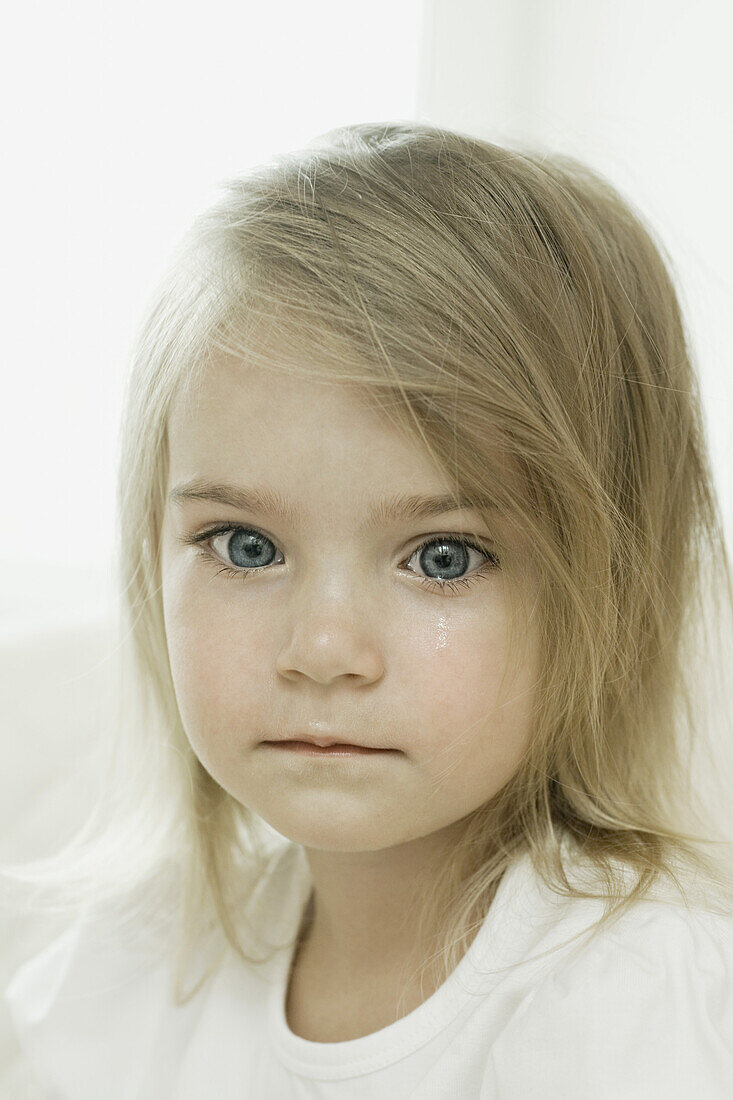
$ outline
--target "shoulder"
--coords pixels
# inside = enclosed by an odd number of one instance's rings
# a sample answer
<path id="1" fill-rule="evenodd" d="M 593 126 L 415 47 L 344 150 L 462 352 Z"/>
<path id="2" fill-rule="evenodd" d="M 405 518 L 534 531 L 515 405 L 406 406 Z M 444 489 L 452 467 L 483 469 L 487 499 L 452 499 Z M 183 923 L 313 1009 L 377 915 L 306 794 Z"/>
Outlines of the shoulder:
<path id="1" fill-rule="evenodd" d="M 675 1014 L 689 1013 L 706 1000 L 716 997 L 728 1013 L 727 1044 L 733 1053 L 733 964 L 733 915 L 725 915 L 675 903 L 644 900 L 636 904 L 618 920 L 589 937 L 586 947 L 581 943 L 552 977 L 555 993 L 585 988 L 592 980 L 612 992 L 616 990 L 626 1009 L 636 1002 L 640 1007 L 653 997 L 656 1005 L 655 1019 L 661 1023 Z M 663 1001 L 658 998 L 663 988 L 667 992 Z M 591 1004 L 591 1013 L 599 1007 Z"/>
<path id="2" fill-rule="evenodd" d="M 54 1001 L 87 997 L 91 991 L 112 990 L 130 981 L 155 955 L 136 941 L 129 939 L 106 918 L 86 909 L 59 934 L 55 934 L 45 945 L 22 964 L 14 973 L 4 995 L 11 1008 L 32 1009 L 32 1019 L 40 1019 Z"/>
<path id="3" fill-rule="evenodd" d="M 53 1094 L 73 1096 L 76 1100 L 98 1100 L 103 1080 L 105 1100 L 123 1100 L 136 1094 L 142 1080 L 158 1083 L 159 1077 L 184 1061 L 197 1032 L 199 1016 L 208 1004 L 216 1014 L 218 994 L 210 987 L 204 996 L 193 995 L 182 1004 L 175 999 L 178 928 L 167 902 L 177 897 L 178 872 L 171 872 L 169 883 L 158 877 L 155 892 L 141 891 L 140 908 L 129 902 L 104 908 L 87 906 L 63 928 L 58 928 L 13 973 L 2 994 L 19 1050 L 27 1068 Z M 243 891 L 243 904 L 258 901 L 263 907 L 261 915 L 268 934 L 272 934 L 269 917 L 293 918 L 288 892 L 302 887 L 302 856 L 289 845 L 272 852 L 255 890 Z M 213 967 L 219 973 L 225 947 L 221 930 L 215 927 L 208 939 L 197 946 L 191 969 L 186 968 L 186 991 Z M 161 1060 L 161 1049 L 167 1051 L 167 1060 Z M 158 1095 L 151 1083 L 151 1095 Z"/>
<path id="4" fill-rule="evenodd" d="M 147 923 L 126 911 L 87 905 L 60 932 L 57 924 L 50 939 L 16 969 L 2 992 L 16 1047 L 25 1065 L 46 1088 L 83 1100 L 98 1096 L 99 1082 L 105 1080 L 105 1095 L 114 1100 L 130 1094 L 132 1075 L 139 1069 L 139 1063 L 130 1064 L 129 1049 L 143 1051 L 164 1015 L 163 1008 L 170 1001 L 172 939 L 161 924 Z"/>
<path id="5" fill-rule="evenodd" d="M 665 1095 L 665 1100 L 681 1100 L 693 1095 L 719 1100 L 733 1096 L 733 916 L 687 906 L 679 902 L 643 900 L 605 928 L 579 941 L 535 986 L 492 1054 L 489 1070 L 499 1083 L 507 1073 L 513 1082 L 525 1072 L 516 1062 L 521 1050 L 533 1050 L 542 1064 L 547 1097 L 561 1096 L 566 1100 L 592 1095 L 599 1100 Z M 517 1082 L 530 1095 L 537 1078 Z"/>

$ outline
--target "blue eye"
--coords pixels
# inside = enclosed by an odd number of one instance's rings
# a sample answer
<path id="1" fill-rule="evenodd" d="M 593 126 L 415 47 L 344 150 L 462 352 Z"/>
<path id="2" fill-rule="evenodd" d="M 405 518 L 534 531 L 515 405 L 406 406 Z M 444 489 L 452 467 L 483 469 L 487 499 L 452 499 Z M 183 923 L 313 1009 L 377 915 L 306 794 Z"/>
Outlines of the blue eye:
<path id="1" fill-rule="evenodd" d="M 426 588 L 433 591 L 456 590 L 460 587 L 469 588 L 475 581 L 483 578 L 491 571 L 498 568 L 499 563 L 496 555 L 487 548 L 456 536 L 445 535 L 430 538 L 422 542 L 408 557 L 408 564 L 417 554 L 421 569 L 431 568 L 443 573 L 457 573 L 469 568 L 471 550 L 485 559 L 483 564 L 467 577 L 430 578 L 417 576 L 417 580 Z"/>
<path id="2" fill-rule="evenodd" d="M 422 569 L 434 569 L 441 573 L 455 576 L 435 578 L 416 575 L 415 579 L 428 590 L 441 592 L 458 590 L 459 586 L 467 589 L 476 581 L 499 568 L 498 557 L 487 547 L 456 535 L 440 535 L 424 540 L 403 562 L 409 569 L 409 564 L 417 555 Z M 254 528 L 231 524 L 220 524 L 197 535 L 183 537 L 179 541 L 187 545 L 201 544 L 199 552 L 206 560 L 220 566 L 218 573 L 246 580 L 248 575 L 272 564 L 276 553 L 273 541 Z M 227 563 L 207 545 L 218 537 L 230 533 L 226 551 L 231 563 Z M 456 576 L 469 567 L 471 551 L 485 559 L 469 577 Z"/>

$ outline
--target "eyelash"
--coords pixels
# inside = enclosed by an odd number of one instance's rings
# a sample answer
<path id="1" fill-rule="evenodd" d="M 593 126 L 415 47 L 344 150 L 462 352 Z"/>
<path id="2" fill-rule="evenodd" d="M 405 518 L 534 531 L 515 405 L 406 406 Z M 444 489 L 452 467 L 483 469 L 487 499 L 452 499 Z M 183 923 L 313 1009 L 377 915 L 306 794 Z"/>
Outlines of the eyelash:
<path id="1" fill-rule="evenodd" d="M 441 581 L 431 578 L 414 575 L 417 582 L 428 591 L 444 595 L 447 590 L 458 591 L 459 587 L 469 589 L 475 581 L 485 578 L 487 574 L 499 567 L 498 557 L 484 546 L 455 535 L 430 536 L 413 549 L 406 560 L 410 560 L 426 546 L 442 540 L 452 542 L 473 549 L 487 557 L 488 561 L 468 577 L 456 580 Z M 181 537 L 179 541 L 186 545 L 195 545 L 207 542 L 219 535 L 237 531 L 247 531 L 268 538 L 253 527 L 236 524 L 220 524 L 199 534 Z M 217 575 L 223 573 L 227 576 L 246 579 L 248 574 L 259 570 L 236 569 L 230 566 L 223 564 Z M 221 559 L 207 547 L 200 547 L 198 551 L 204 559 L 215 564 L 222 564 Z"/>

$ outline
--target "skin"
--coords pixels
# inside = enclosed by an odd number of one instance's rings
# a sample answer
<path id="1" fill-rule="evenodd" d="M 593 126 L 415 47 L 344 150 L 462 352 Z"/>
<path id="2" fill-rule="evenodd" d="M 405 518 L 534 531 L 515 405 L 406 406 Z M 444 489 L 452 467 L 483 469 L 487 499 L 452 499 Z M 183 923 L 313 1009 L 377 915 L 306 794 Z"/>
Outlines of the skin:
<path id="1" fill-rule="evenodd" d="M 441 472 L 356 391 L 330 383 L 259 372 L 225 361 L 208 375 L 203 390 L 192 402 L 174 404 L 169 421 L 170 487 L 194 476 L 277 490 L 305 509 L 302 525 L 202 500 L 167 504 L 163 525 L 162 566 L 164 612 L 172 674 L 183 723 L 193 750 L 216 782 L 282 834 L 304 846 L 314 883 L 313 920 L 293 964 L 288 1019 L 302 1034 L 325 1042 L 366 1033 L 390 1021 L 399 965 L 415 952 L 414 930 L 406 920 L 416 887 L 430 882 L 454 842 L 462 819 L 496 793 L 514 774 L 530 735 L 537 650 L 500 697 L 509 613 L 498 568 L 486 572 L 467 590 L 426 591 L 418 578 L 441 575 L 414 552 L 429 536 L 465 535 L 490 541 L 493 533 L 474 512 L 464 511 L 363 530 L 367 505 L 401 492 L 430 495 L 452 488 Z M 390 754 L 334 759 L 284 753 L 261 743 L 321 722 L 341 740 L 399 750 Z M 197 547 L 180 540 L 227 521 L 264 534 L 259 552 L 265 566 L 244 566 L 241 548 L 226 556 L 231 534 L 218 535 L 208 547 L 219 561 L 206 561 Z M 472 550 L 462 576 L 475 576 L 487 559 Z M 226 564 L 247 576 L 219 574 Z M 358 1018 L 365 999 L 375 1008 Z"/>

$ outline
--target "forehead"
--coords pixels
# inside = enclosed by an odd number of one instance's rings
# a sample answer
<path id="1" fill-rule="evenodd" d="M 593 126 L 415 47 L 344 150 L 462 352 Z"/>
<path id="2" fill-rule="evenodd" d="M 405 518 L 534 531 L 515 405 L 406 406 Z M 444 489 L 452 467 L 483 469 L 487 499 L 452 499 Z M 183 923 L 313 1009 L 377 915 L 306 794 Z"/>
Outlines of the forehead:
<path id="1" fill-rule="evenodd" d="M 173 401 L 167 425 L 171 464 L 182 477 L 265 473 L 268 467 L 280 470 L 286 468 L 293 479 L 306 472 L 312 477 L 338 468 L 343 478 L 358 475 L 358 482 L 367 477 L 406 481 L 416 475 L 423 489 L 428 478 L 435 489 L 449 490 L 442 472 L 431 463 L 429 453 L 412 439 L 399 420 L 386 415 L 373 396 L 363 389 L 341 383 L 224 363 L 209 371 L 195 387 L 183 392 Z"/>
<path id="2" fill-rule="evenodd" d="M 282 517 L 294 526 L 329 510 L 336 516 L 349 510 L 366 527 L 445 514 L 451 496 L 454 511 L 474 511 L 490 518 L 492 531 L 509 533 L 501 489 L 509 483 L 509 468 L 498 464 L 499 477 L 487 476 L 471 494 L 462 493 L 409 430 L 407 418 L 393 417 L 397 399 L 392 396 L 388 414 L 374 395 L 362 386 L 331 377 L 311 378 L 307 361 L 302 375 L 270 367 L 263 369 L 237 359 L 210 360 L 205 374 L 173 403 L 168 425 L 169 461 L 168 492 L 233 503 L 234 507 Z"/>

